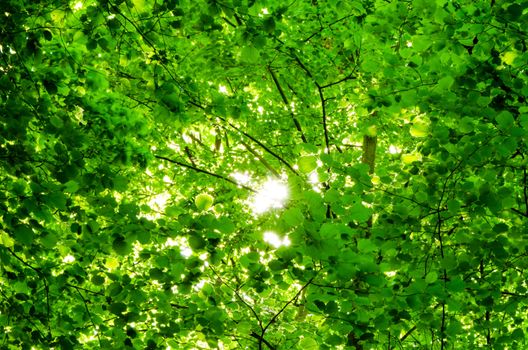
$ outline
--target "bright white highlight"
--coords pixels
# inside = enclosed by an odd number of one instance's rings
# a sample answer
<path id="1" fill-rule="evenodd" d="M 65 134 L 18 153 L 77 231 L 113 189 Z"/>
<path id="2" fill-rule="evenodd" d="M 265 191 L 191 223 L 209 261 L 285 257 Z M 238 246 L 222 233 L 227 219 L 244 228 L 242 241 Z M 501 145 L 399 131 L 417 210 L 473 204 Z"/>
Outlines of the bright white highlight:
<path id="1" fill-rule="evenodd" d="M 205 280 L 200 280 L 198 283 L 193 286 L 193 290 L 197 292 L 202 289 L 204 285 L 205 285 L 207 281 Z"/>
<path id="2" fill-rule="evenodd" d="M 183 139 L 185 143 L 190 143 L 192 142 L 192 138 L 188 135 L 186 133 L 182 133 L 182 139 Z"/>
<path id="3" fill-rule="evenodd" d="M 263 238 L 265 242 L 271 245 L 275 248 L 278 248 L 282 246 L 289 246 L 291 243 L 288 237 L 285 237 L 281 239 L 275 232 L 270 231 L 266 231 L 263 235 Z"/>
<path id="4" fill-rule="evenodd" d="M 185 258 L 189 258 L 192 254 L 193 252 L 191 248 L 186 246 L 182 247 L 180 247 L 180 251 L 181 255 Z"/>
<path id="5" fill-rule="evenodd" d="M 186 259 L 190 257 L 193 253 L 192 249 L 189 246 L 187 241 L 185 237 L 177 237 L 176 239 L 168 238 L 164 244 L 163 246 L 164 248 L 176 246 L 180 249 L 180 253 L 182 257 L 186 258 Z"/>
<path id="6" fill-rule="evenodd" d="M 411 41 L 407 41 L 406 44 L 406 46 L 410 48 L 411 46 L 412 48 L 413 44 Z"/>
<path id="7" fill-rule="evenodd" d="M 149 206 L 153 207 L 157 209 L 162 210 L 165 208 L 167 200 L 172 196 L 168 193 L 166 192 L 157 195 L 152 198 L 149 202 Z"/>
<path id="8" fill-rule="evenodd" d="M 82 9 L 83 7 L 83 3 L 80 1 L 78 1 L 73 7 L 74 10 L 77 11 Z"/>
<path id="9" fill-rule="evenodd" d="M 390 145 L 389 149 L 389 153 L 392 154 L 397 154 L 401 153 L 401 149 L 393 145 Z"/>
<path id="10" fill-rule="evenodd" d="M 319 179 L 317 171 L 312 171 L 309 175 L 309 182 L 314 185 L 320 184 L 319 183 Z"/>
<path id="11" fill-rule="evenodd" d="M 223 94 L 227 94 L 228 92 L 227 87 L 222 85 L 219 85 L 219 92 Z"/>
<path id="12" fill-rule="evenodd" d="M 397 273 L 397 271 L 388 271 L 384 273 L 387 277 L 394 277 Z"/>
<path id="13" fill-rule="evenodd" d="M 231 177 L 239 184 L 245 185 L 249 183 L 251 179 L 251 178 L 248 172 L 247 171 L 245 172 L 235 172 L 230 174 Z"/>
<path id="14" fill-rule="evenodd" d="M 271 209 L 278 208 L 282 208 L 285 202 L 288 197 L 288 187 L 283 183 L 278 180 L 268 179 L 262 186 L 255 195 L 250 205 L 252 209 L 255 214 L 261 214 Z"/>
<path id="15" fill-rule="evenodd" d="M 321 192 L 320 185 L 319 177 L 317 171 L 313 171 L 309 174 L 308 179 L 309 181 L 312 186 L 312 189 L 316 192 L 320 193 Z M 319 163 L 319 160 L 318 161 Z"/>
<path id="16" fill-rule="evenodd" d="M 75 257 L 71 255 L 66 255 L 62 260 L 63 263 L 73 263 L 75 261 Z"/>

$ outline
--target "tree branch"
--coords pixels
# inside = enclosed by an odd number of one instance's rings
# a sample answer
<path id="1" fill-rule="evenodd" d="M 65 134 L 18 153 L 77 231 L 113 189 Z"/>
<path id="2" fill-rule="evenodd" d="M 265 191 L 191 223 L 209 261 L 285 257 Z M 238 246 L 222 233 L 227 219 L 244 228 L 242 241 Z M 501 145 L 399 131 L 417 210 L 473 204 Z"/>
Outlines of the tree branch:
<path id="1" fill-rule="evenodd" d="M 11 249 L 6 247 L 9 253 L 22 263 L 24 265 L 37 273 L 37 274 L 42 280 L 44 285 L 46 300 L 47 313 L 46 315 L 48 332 L 48 336 L 51 338 L 52 335 L 50 319 L 51 309 L 49 298 L 49 288 L 47 279 L 44 273 L 40 269 L 35 267 L 28 263 L 20 257 Z"/>
<path id="2" fill-rule="evenodd" d="M 528 188 L 527 184 L 528 178 L 527 169 L 525 166 L 523 169 L 523 192 L 524 196 L 525 212 L 526 214 L 524 215 L 528 217 Z"/>
<path id="3" fill-rule="evenodd" d="M 257 144 L 268 153 L 285 165 L 290 171 L 296 175 L 299 175 L 295 169 L 283 158 L 273 151 L 268 147 L 251 135 L 242 130 L 236 126 L 229 122 L 224 118 L 219 117 L 222 121 L 226 122 L 229 126 L 245 136 Z"/>
<path id="4" fill-rule="evenodd" d="M 279 178 L 281 176 L 280 175 L 267 161 L 250 146 L 245 142 L 241 140 L 242 145 L 252 154 L 275 176 Z"/>
<path id="5" fill-rule="evenodd" d="M 417 328 L 416 324 L 415 326 L 414 326 L 407 331 L 399 340 L 401 342 L 405 340 L 406 338 L 410 336 L 412 332 L 414 332 Z"/>
<path id="6" fill-rule="evenodd" d="M 265 339 L 263 338 L 255 332 L 253 330 L 250 334 L 250 336 L 258 340 L 263 343 L 271 350 L 275 350 L 275 347 Z"/>
<path id="7" fill-rule="evenodd" d="M 242 298 L 238 292 L 238 290 L 232 287 L 224 281 L 220 275 L 216 272 L 212 266 L 209 266 L 215 275 L 220 281 L 223 284 L 233 291 L 237 297 L 251 312 L 255 317 L 261 330 L 262 334 L 264 333 L 264 329 L 260 318 L 254 308 L 250 305 Z M 262 342 L 262 339 L 258 340 Z"/>
<path id="8" fill-rule="evenodd" d="M 354 71 L 350 73 L 350 74 L 339 80 L 331 83 L 326 84 L 321 86 L 321 89 L 325 89 L 332 86 L 339 84 L 346 81 L 356 79 L 355 75 L 354 77 L 355 69 Z"/>
<path id="9" fill-rule="evenodd" d="M 206 174 L 213 177 L 218 178 L 243 188 L 256 194 L 256 190 L 253 189 L 247 186 L 240 184 L 233 180 L 221 175 L 210 172 L 206 170 L 201 169 L 192 165 L 183 163 L 163 156 L 155 155 L 153 157 L 173 163 L 192 170 L 197 171 L 195 172 Z"/>
<path id="10" fill-rule="evenodd" d="M 298 64 L 314 82 L 318 90 L 319 95 L 321 103 L 322 113 L 322 119 L 324 132 L 325 144 L 327 152 L 331 151 L 330 150 L 329 145 L 329 140 L 327 124 L 326 106 L 325 105 L 326 101 L 324 97 L 323 88 L 314 78 L 312 74 L 308 68 L 304 65 L 297 55 L 293 55 L 293 57 Z"/>
<path id="11" fill-rule="evenodd" d="M 227 124 L 230 127 L 260 146 L 262 149 L 271 155 L 284 165 L 293 173 L 299 177 L 299 173 L 294 169 L 290 163 L 283 158 L 261 142 L 253 136 L 242 130 L 238 127 L 231 123 L 225 118 L 217 115 L 215 117 Z M 188 102 L 192 105 L 206 112 L 206 107 L 194 101 L 190 100 Z M 224 129 L 228 128 L 222 125 Z"/>
<path id="12" fill-rule="evenodd" d="M 88 307 L 86 299 L 84 297 L 78 288 L 78 287 L 71 285 L 69 286 L 73 287 L 76 290 L 84 304 L 85 308 L 93 327 L 94 327 L 94 331 L 98 339 L 99 345 L 101 348 L 102 346 L 100 336 L 94 321 L 93 320 L 91 313 Z"/>
<path id="13" fill-rule="evenodd" d="M 271 68 L 272 67 L 268 66 L 268 71 L 269 71 L 283 101 L 286 107 L 290 112 L 292 118 L 296 128 L 300 134 L 302 139 L 304 143 L 307 143 L 307 140 L 305 136 L 300 123 L 296 117 L 291 109 L 290 105 L 286 96 L 274 72 Z"/>
<path id="14" fill-rule="evenodd" d="M 259 342 L 259 350 L 262 348 L 262 344 L 264 340 L 265 333 L 272 323 L 274 323 L 281 314 L 292 302 L 298 298 L 302 291 L 310 285 L 315 278 L 317 276 L 313 276 L 313 277 L 309 279 L 295 295 L 295 296 L 286 303 L 270 320 L 263 328 L 261 334 Z"/>

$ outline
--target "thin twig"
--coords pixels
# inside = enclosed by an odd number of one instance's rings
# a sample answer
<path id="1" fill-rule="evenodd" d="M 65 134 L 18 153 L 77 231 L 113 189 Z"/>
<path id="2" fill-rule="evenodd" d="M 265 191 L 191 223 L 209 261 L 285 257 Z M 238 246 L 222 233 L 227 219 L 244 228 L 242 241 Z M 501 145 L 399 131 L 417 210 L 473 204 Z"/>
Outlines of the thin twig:
<path id="1" fill-rule="evenodd" d="M 84 304 L 85 308 L 86 311 L 94 329 L 94 334 L 95 332 L 97 339 L 98 337 L 99 346 L 102 347 L 100 336 L 97 328 L 95 322 L 94 322 L 90 311 L 88 307 L 86 299 L 84 297 L 78 287 L 71 285 L 69 286 L 71 286 L 76 290 Z"/>
<path id="2" fill-rule="evenodd" d="M 280 174 L 257 152 L 250 146 L 245 142 L 241 140 L 242 145 L 252 154 L 269 170 L 272 174 L 278 178 L 280 177 Z"/>
<path id="3" fill-rule="evenodd" d="M 295 116 L 291 108 L 288 100 L 281 86 L 279 81 L 274 72 L 270 66 L 268 66 L 268 71 L 269 71 L 282 99 L 283 102 L 288 110 L 289 110 L 294 123 L 297 130 L 299 132 L 304 143 L 308 143 L 308 142 L 303 131 L 300 123 L 296 117 Z"/>
<path id="4" fill-rule="evenodd" d="M 317 276 L 313 276 L 313 277 L 309 279 L 295 295 L 295 296 L 288 301 L 270 320 L 263 328 L 261 333 L 261 337 L 259 341 L 259 349 L 263 348 L 262 347 L 261 345 L 264 341 L 264 337 L 267 330 L 270 326 L 270 325 L 274 323 L 284 310 L 294 301 L 298 298 L 302 291 L 310 285 L 315 278 Z"/>
<path id="5" fill-rule="evenodd" d="M 192 165 L 180 162 L 176 160 L 165 157 L 164 156 L 154 155 L 154 157 L 163 160 L 170 162 L 195 171 L 199 173 L 203 173 L 213 177 L 218 178 L 250 191 L 256 193 L 257 191 L 250 187 L 240 184 L 233 180 L 221 175 L 213 173 L 203 169 L 196 167 Z"/>
<path id="6" fill-rule="evenodd" d="M 51 309 L 49 298 L 49 288 L 46 276 L 45 275 L 41 270 L 35 267 L 28 263 L 16 254 L 12 249 L 8 248 L 7 247 L 8 252 L 18 260 L 24 265 L 26 266 L 37 273 L 37 274 L 42 280 L 44 284 L 46 299 L 47 314 L 46 315 L 48 332 L 50 339 L 52 335 L 50 319 Z"/>

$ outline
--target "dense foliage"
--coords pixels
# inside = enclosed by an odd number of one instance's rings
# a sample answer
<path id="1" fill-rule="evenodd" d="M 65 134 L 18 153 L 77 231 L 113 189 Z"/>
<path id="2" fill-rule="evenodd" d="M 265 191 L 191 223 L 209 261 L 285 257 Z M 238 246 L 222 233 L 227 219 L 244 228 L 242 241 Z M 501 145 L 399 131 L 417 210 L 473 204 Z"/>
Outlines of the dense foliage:
<path id="1" fill-rule="evenodd" d="M 126 349 L 477 349 L 521 349 L 528 346 L 528 252 L 528 109 L 527 38 L 528 1 L 462 0 L 291 0 L 78 0 L 1 0 L 0 15 L 0 349 Z"/>

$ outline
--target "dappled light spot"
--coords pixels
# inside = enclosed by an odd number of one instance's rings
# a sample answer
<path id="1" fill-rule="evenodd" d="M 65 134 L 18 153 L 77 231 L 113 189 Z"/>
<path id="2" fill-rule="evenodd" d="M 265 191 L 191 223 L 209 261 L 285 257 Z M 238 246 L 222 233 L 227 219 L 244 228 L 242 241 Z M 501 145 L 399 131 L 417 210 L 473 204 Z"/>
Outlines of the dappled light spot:
<path id="1" fill-rule="evenodd" d="M 390 145 L 389 148 L 389 153 L 392 154 L 397 154 L 401 153 L 401 149 L 396 146 L 392 145 Z"/>
<path id="2" fill-rule="evenodd" d="M 193 253 L 192 249 L 189 246 L 186 238 L 184 237 L 176 237 L 175 239 L 169 238 L 166 240 L 163 246 L 164 248 L 173 247 L 177 247 L 180 249 L 180 253 L 182 257 L 186 258 L 186 259 L 190 257 Z"/>
<path id="3" fill-rule="evenodd" d="M 82 1 L 78 1 L 73 5 L 73 9 L 74 11 L 78 11 L 82 9 L 83 7 L 83 3 Z"/>
<path id="4" fill-rule="evenodd" d="M 238 172 L 238 171 L 230 174 L 230 175 L 237 183 L 241 185 L 245 185 L 249 183 L 251 179 L 251 178 L 248 172 L 247 171 L 243 172 Z"/>
<path id="5" fill-rule="evenodd" d="M 278 248 L 282 246 L 289 246 L 291 243 L 288 237 L 281 238 L 277 233 L 271 231 L 267 231 L 263 233 L 263 238 L 265 242 L 273 246 L 274 248 Z"/>
<path id="6" fill-rule="evenodd" d="M 284 183 L 279 180 L 270 179 L 265 182 L 257 192 L 251 201 L 250 205 L 252 210 L 256 214 L 261 214 L 271 209 L 282 208 L 287 198 L 289 193 L 288 188 Z"/>
<path id="7" fill-rule="evenodd" d="M 387 271 L 383 273 L 388 277 L 392 277 L 396 276 L 397 272 L 398 271 Z"/>
<path id="8" fill-rule="evenodd" d="M 165 210 L 166 205 L 167 207 L 167 202 L 171 196 L 168 192 L 164 192 L 151 197 L 147 204 L 151 209 L 154 213 L 148 213 L 143 216 L 150 221 L 158 219 L 163 215 L 161 215 Z"/>
<path id="9" fill-rule="evenodd" d="M 412 153 L 408 154 L 402 155 L 402 158 L 401 158 L 404 164 L 410 164 L 417 161 L 421 161 L 422 159 L 422 155 L 418 153 Z"/>
<path id="10" fill-rule="evenodd" d="M 185 246 L 181 248 L 181 255 L 185 258 L 189 258 L 192 254 L 192 249 L 189 247 L 185 247 Z"/>
<path id="11" fill-rule="evenodd" d="M 65 256 L 62 260 L 63 263 L 72 263 L 76 260 L 75 257 L 69 254 Z"/>

